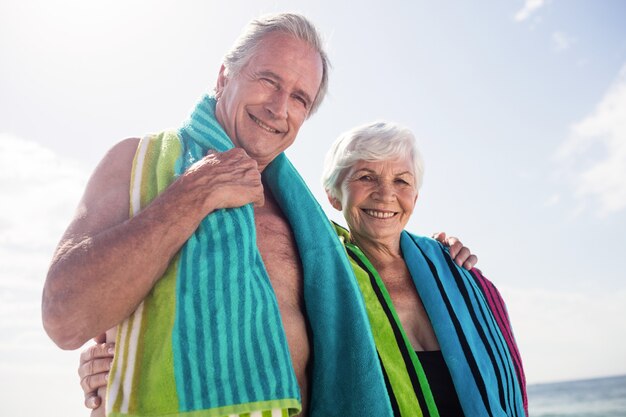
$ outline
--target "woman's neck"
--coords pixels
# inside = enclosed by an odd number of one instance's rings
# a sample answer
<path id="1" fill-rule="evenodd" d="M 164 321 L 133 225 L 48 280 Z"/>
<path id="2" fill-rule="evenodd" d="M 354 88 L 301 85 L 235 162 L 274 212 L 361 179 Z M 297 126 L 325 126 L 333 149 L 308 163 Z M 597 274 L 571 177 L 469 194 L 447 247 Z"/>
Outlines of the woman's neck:
<path id="1" fill-rule="evenodd" d="M 402 258 L 402 255 L 400 247 L 400 240 L 398 239 L 382 241 L 376 241 L 358 236 L 353 234 L 352 239 L 354 242 L 361 250 L 375 267 L 380 264 L 384 265 Z"/>

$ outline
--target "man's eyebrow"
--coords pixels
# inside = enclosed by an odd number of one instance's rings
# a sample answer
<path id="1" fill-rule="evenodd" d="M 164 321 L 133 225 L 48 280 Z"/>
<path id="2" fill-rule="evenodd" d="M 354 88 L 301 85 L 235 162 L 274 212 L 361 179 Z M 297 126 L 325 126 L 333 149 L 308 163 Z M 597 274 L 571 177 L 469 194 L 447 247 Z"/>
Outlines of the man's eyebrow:
<path id="1" fill-rule="evenodd" d="M 277 74 L 272 71 L 268 70 L 262 70 L 258 72 L 257 75 L 263 77 L 267 77 L 275 79 L 277 81 L 281 82 L 282 80 L 282 78 Z"/>

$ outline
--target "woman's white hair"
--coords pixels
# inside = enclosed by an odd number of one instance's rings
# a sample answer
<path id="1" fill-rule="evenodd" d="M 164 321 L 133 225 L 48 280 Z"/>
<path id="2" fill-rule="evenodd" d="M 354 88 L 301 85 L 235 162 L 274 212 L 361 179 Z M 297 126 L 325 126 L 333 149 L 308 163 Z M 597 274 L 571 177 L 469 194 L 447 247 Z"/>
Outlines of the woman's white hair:
<path id="1" fill-rule="evenodd" d="M 247 26 L 224 57 L 223 62 L 226 76 L 236 76 L 256 52 L 259 45 L 265 36 L 274 32 L 281 32 L 307 43 L 318 52 L 322 61 L 323 69 L 322 78 L 319 89 L 310 109 L 309 116 L 315 112 L 323 100 L 328 89 L 328 75 L 330 64 L 328 57 L 323 47 L 321 36 L 313 24 L 305 17 L 299 14 L 291 13 L 281 13 L 264 15 L 252 20 Z"/>
<path id="2" fill-rule="evenodd" d="M 379 121 L 356 127 L 340 135 L 331 147 L 326 155 L 322 177 L 322 186 L 332 198 L 342 199 L 341 185 L 349 169 L 357 162 L 362 160 L 372 162 L 404 158 L 408 156 L 412 161 L 416 191 L 421 187 L 424 173 L 424 164 L 414 136 L 410 129 L 388 121 Z"/>

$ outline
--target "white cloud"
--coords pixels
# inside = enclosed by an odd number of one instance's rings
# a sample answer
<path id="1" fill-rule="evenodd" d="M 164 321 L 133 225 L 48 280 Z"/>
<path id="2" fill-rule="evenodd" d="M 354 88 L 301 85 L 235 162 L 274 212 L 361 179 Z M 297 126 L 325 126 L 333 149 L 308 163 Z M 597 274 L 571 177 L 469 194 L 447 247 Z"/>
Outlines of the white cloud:
<path id="1" fill-rule="evenodd" d="M 34 142 L 24 140 L 8 134 L 0 133 L 0 193 L 2 200 L 0 212 L 0 373 L 3 377 L 0 390 L 12 393 L 0 407 L 0 415 L 41 415 L 40 404 L 47 404 L 47 416 L 79 416 L 87 413 L 82 405 L 81 394 L 76 375 L 79 352 L 63 352 L 48 339 L 41 322 L 41 292 L 48 264 L 55 246 L 74 211 L 87 178 L 87 172 L 75 162 L 62 157 Z M 32 392 L 41 394 L 41 401 L 32 401 Z"/>
<path id="2" fill-rule="evenodd" d="M 521 10 L 516 13 L 515 18 L 516 21 L 522 21 L 526 20 L 529 16 L 535 12 L 545 4 L 545 0 L 526 0 L 524 5 Z"/>
<path id="3" fill-rule="evenodd" d="M 626 315 L 626 288 L 600 294 L 590 290 L 573 291 L 569 290 L 524 289 L 505 287 L 500 288 L 506 302 L 518 345 L 522 358 L 528 382 L 534 383 L 612 375 L 626 373 L 626 359 L 623 354 L 626 350 L 626 323 L 623 319 Z M 602 346 L 602 354 L 598 356 L 598 346 Z"/>
<path id="4" fill-rule="evenodd" d="M 558 194 L 553 194 L 546 200 L 544 204 L 546 207 L 550 207 L 555 206 L 560 202 L 561 198 L 562 197 Z"/>
<path id="5" fill-rule="evenodd" d="M 72 215 L 85 185 L 87 174 L 77 163 L 63 158 L 36 143 L 0 133 L 0 191 L 3 202 L 0 206 L 0 318 L 0 351 L 4 360 L 0 365 L 0 374 L 6 363 L 11 363 L 15 366 L 27 365 L 29 361 L 45 363 L 52 353 L 58 349 L 48 340 L 42 328 L 40 308 L 42 288 L 48 264 L 55 246 Z M 24 357 L 25 351 L 34 352 L 29 358 Z"/>
<path id="6" fill-rule="evenodd" d="M 554 48 L 558 51 L 563 51 L 568 50 L 572 46 L 575 41 L 575 38 L 564 33 L 559 31 L 553 33 L 551 38 Z"/>
<path id="7" fill-rule="evenodd" d="M 50 150 L 34 142 L 23 140 L 7 134 L 0 134 L 0 188 L 4 201 L 0 210 L 0 283 L 33 278 L 34 269 L 39 269 L 42 262 L 48 263 L 52 251 L 62 232 L 69 222 L 79 199 L 87 176 L 85 172 L 76 162 L 60 157 Z"/>
<path id="8" fill-rule="evenodd" d="M 590 199 L 597 205 L 599 215 L 605 215 L 626 209 L 626 65 L 623 66 L 617 79 L 611 86 L 593 112 L 572 126 L 570 136 L 558 149 L 557 156 L 564 165 L 573 184 L 575 195 L 583 204 Z"/>

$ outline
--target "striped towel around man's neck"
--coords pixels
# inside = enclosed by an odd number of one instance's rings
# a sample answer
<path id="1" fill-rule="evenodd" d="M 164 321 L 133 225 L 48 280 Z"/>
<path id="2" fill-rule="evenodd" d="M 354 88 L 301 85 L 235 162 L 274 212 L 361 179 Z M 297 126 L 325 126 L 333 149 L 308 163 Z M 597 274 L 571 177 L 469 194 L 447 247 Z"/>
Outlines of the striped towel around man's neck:
<path id="1" fill-rule="evenodd" d="M 115 359 L 111 373 L 107 398 L 107 409 L 110 416 L 163 416 L 214 417 L 234 415 L 292 415 L 300 410 L 300 396 L 275 295 L 257 247 L 253 208 L 250 204 L 239 208 L 218 210 L 208 215 L 172 261 L 166 272 L 134 314 L 119 326 Z M 305 304 L 312 348 L 309 372 L 309 416 L 392 416 L 377 355 L 361 297 L 342 247 L 320 207 L 285 155 L 281 153 L 263 172 L 264 183 L 270 188 L 292 228 L 303 267 Z M 189 120 L 179 131 L 162 133 L 142 139 L 135 158 L 131 188 L 131 215 L 135 215 L 210 149 L 222 152 L 234 146 L 215 118 L 216 100 L 206 95 L 195 108 Z"/>

